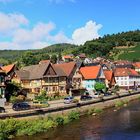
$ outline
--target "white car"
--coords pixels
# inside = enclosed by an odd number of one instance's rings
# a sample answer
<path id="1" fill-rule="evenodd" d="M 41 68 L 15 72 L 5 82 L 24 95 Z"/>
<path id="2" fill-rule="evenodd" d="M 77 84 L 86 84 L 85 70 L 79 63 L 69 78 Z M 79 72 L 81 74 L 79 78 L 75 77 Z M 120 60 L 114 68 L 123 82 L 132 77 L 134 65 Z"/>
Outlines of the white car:
<path id="1" fill-rule="evenodd" d="M 104 96 L 103 94 L 96 93 L 91 96 L 94 98 L 100 98 Z"/>
<path id="2" fill-rule="evenodd" d="M 73 103 L 74 99 L 72 96 L 70 96 L 65 98 L 64 99 L 64 103 L 67 104 Z"/>

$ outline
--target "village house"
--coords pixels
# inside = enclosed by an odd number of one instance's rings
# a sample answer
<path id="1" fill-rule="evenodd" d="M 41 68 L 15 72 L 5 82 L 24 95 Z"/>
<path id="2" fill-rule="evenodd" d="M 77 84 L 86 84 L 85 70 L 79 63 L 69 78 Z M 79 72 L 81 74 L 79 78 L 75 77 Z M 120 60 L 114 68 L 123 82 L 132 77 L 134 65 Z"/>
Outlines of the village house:
<path id="1" fill-rule="evenodd" d="M 85 54 L 86 53 L 82 53 L 78 55 L 77 54 L 77 58 L 84 61 L 85 59 L 86 58 L 87 58 Z"/>
<path id="2" fill-rule="evenodd" d="M 65 62 L 69 62 L 73 61 L 74 57 L 73 54 L 69 54 L 69 55 L 62 56 L 62 60 Z"/>
<path id="3" fill-rule="evenodd" d="M 17 69 L 16 65 L 15 64 L 11 64 L 9 65 L 3 66 L 1 67 L 4 72 L 5 70 L 6 75 L 7 75 L 6 79 L 11 80 L 11 79 L 15 73 L 15 72 Z"/>
<path id="4" fill-rule="evenodd" d="M 134 69 L 126 68 L 116 68 L 114 71 L 115 81 L 116 79 L 116 85 L 117 85 L 121 88 L 130 89 L 135 88 L 139 86 L 140 86 L 140 76 Z"/>
<path id="5" fill-rule="evenodd" d="M 33 65 L 25 67 L 18 71 L 17 70 L 12 80 L 18 83 L 20 83 L 23 88 L 29 92 L 39 93 L 40 92 L 43 90 L 44 90 L 50 95 L 57 93 L 64 94 L 66 94 L 66 76 L 64 72 L 62 71 L 57 67 L 53 65 L 48 61 L 48 62 L 36 65 Z"/>
<path id="6" fill-rule="evenodd" d="M 69 62 L 69 63 L 55 64 L 53 65 L 59 67 L 66 75 L 67 79 L 66 77 L 66 88 L 68 94 L 69 92 L 72 87 L 73 77 L 77 68 L 77 66 L 75 62 Z"/>
<path id="7" fill-rule="evenodd" d="M 133 63 L 133 64 L 135 71 L 140 72 L 140 62 L 137 62 Z"/>
<path id="8" fill-rule="evenodd" d="M 104 70 L 103 70 L 105 77 L 105 83 L 107 88 L 109 88 L 114 87 L 116 83 L 113 71 L 111 70 L 106 70 L 108 69 Z"/>
<path id="9" fill-rule="evenodd" d="M 87 90 L 90 92 L 93 92 L 95 90 L 94 86 L 96 82 L 104 82 L 105 80 L 105 78 L 103 70 L 101 66 L 99 65 L 95 66 L 89 66 L 81 67 L 80 69 L 80 73 L 81 73 L 83 77 L 82 82 L 82 86 Z"/>
<path id="10" fill-rule="evenodd" d="M 4 97 L 5 95 L 5 89 L 6 87 L 5 82 L 5 78 L 6 74 L 4 70 L 0 67 L 0 98 Z"/>
<path id="11" fill-rule="evenodd" d="M 120 61 L 115 61 L 114 64 L 116 68 L 133 68 L 133 66 L 132 62 L 125 60 L 118 60 Z"/>
<path id="12" fill-rule="evenodd" d="M 84 66 L 83 62 L 78 61 L 80 62 L 76 62 L 76 69 L 73 75 L 72 80 L 72 86 L 73 90 L 77 90 L 82 89 L 82 74 L 80 72 L 80 68 L 83 67 L 84 67 Z"/>

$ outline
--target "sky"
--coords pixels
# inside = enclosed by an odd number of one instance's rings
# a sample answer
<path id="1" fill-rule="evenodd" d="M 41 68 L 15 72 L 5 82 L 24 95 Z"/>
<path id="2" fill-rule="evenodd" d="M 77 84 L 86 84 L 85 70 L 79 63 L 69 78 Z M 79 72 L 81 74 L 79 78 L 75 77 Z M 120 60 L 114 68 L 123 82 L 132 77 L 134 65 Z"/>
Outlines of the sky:
<path id="1" fill-rule="evenodd" d="M 101 37 L 106 34 L 111 34 L 120 32 L 133 30 L 140 29 L 140 0 L 0 0 L 0 50 L 11 49 L 15 50 L 16 49 L 20 50 L 31 49 L 38 49 L 43 48 L 50 45 L 58 43 L 70 43 L 78 45 L 82 45 L 87 41 Z"/>

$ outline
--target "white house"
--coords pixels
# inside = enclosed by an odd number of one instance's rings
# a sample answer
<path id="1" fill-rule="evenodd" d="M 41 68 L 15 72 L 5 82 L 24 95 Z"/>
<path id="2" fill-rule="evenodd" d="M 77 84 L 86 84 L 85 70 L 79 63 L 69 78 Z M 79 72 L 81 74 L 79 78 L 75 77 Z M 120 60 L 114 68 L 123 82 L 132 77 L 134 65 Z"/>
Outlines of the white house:
<path id="1" fill-rule="evenodd" d="M 120 88 L 131 89 L 129 88 L 134 88 L 140 86 L 140 76 L 134 69 L 126 68 L 116 68 L 114 71 L 115 81 L 116 79 L 116 86 L 117 84 Z"/>

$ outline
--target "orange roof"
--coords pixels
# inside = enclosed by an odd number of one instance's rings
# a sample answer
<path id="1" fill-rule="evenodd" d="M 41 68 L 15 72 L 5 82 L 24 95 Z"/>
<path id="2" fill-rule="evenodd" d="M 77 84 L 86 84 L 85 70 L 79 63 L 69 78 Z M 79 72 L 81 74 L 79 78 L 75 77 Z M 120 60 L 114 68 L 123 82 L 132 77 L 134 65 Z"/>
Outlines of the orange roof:
<path id="1" fill-rule="evenodd" d="M 106 79 L 109 81 L 113 80 L 112 79 L 113 74 L 112 70 L 104 70 L 104 74 Z"/>
<path id="2" fill-rule="evenodd" d="M 117 76 L 139 76 L 139 75 L 134 69 L 126 68 L 116 68 L 114 72 L 114 75 Z"/>
<path id="3" fill-rule="evenodd" d="M 85 79 L 96 79 L 99 73 L 101 66 L 97 65 L 99 66 L 88 66 L 80 68 L 80 71 L 84 78 Z"/>
<path id="4" fill-rule="evenodd" d="M 60 67 L 65 73 L 67 76 L 71 76 L 70 75 L 74 68 L 76 64 L 75 62 L 69 62 L 69 63 L 55 64 L 53 65 L 56 65 Z"/>
<path id="5" fill-rule="evenodd" d="M 132 65 L 135 67 L 136 67 L 140 68 L 140 62 L 137 62 Z"/>
<path id="6" fill-rule="evenodd" d="M 39 64 L 46 63 L 50 63 L 50 60 L 41 60 L 39 63 Z"/>
<path id="7" fill-rule="evenodd" d="M 12 64 L 5 66 L 1 67 L 3 71 L 4 70 L 7 74 L 8 73 L 12 70 L 15 65 L 16 64 Z"/>
<path id="8" fill-rule="evenodd" d="M 72 56 L 68 55 L 62 57 L 65 59 L 72 59 Z"/>

